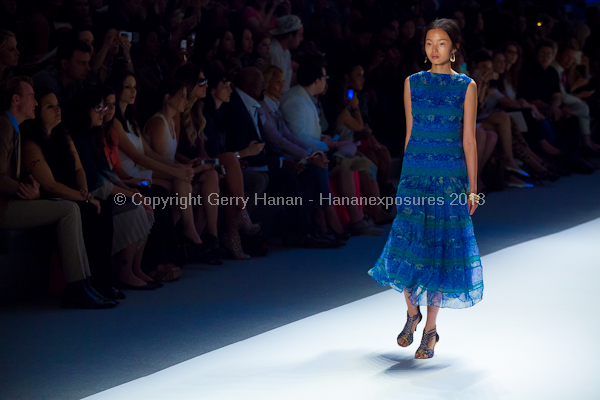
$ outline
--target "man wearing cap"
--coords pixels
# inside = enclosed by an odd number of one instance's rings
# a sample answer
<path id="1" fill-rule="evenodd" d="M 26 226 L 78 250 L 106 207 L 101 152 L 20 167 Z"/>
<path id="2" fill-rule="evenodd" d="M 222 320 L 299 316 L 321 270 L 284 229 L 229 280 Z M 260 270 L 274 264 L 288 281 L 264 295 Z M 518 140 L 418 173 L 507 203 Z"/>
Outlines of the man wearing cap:
<path id="1" fill-rule="evenodd" d="M 279 67 L 284 71 L 285 85 L 284 92 L 290 89 L 292 77 L 292 72 L 291 55 L 290 50 L 296 50 L 303 39 L 303 34 L 304 28 L 299 17 L 295 15 L 287 15 L 278 18 L 278 28 L 270 31 L 274 39 L 271 44 L 270 63 Z"/>

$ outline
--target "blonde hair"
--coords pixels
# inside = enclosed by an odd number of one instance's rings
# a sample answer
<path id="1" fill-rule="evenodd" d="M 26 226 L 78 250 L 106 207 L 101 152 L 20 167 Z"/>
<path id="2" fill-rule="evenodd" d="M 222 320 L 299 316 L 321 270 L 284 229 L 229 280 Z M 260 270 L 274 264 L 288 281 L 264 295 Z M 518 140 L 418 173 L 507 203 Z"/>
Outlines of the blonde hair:
<path id="1" fill-rule="evenodd" d="M 16 35 L 12 32 L 7 30 L 0 30 L 0 52 L 5 50 L 6 49 L 8 45 L 8 41 L 11 37 L 16 39 Z M 4 65 L 0 65 L 0 78 L 2 78 L 5 70 L 8 67 Z"/>
<path id="2" fill-rule="evenodd" d="M 284 71 L 280 67 L 270 64 L 269 63 L 262 71 L 264 79 L 265 85 L 268 86 L 271 81 L 274 77 L 276 73 L 279 73 L 283 75 Z"/>

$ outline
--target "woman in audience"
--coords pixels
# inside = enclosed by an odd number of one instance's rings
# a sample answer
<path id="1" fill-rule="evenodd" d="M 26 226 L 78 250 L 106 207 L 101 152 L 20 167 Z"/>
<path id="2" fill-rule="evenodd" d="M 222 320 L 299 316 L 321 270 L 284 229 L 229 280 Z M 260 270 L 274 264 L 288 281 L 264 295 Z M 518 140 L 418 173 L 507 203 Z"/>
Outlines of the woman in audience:
<path id="1" fill-rule="evenodd" d="M 232 91 L 227 74 L 220 71 L 210 71 L 207 89 L 209 93 L 204 100 L 203 116 L 207 119 L 203 133 L 205 138 L 202 146 L 207 156 L 211 158 L 219 158 L 219 161 L 223 160 L 226 174 L 224 179 L 226 184 L 222 188 L 222 196 L 241 197 L 245 198 L 243 178 L 240 162 L 234 154 L 225 150 L 225 130 L 224 123 L 220 108 L 223 103 L 229 102 Z M 248 260 L 252 258 L 242 250 L 239 229 L 243 229 L 247 234 L 256 234 L 261 228 L 259 224 L 252 223 L 248 214 L 241 204 L 226 206 L 225 210 L 227 231 L 222 238 L 222 242 L 232 257 L 238 260 Z M 257 144 L 253 143 L 239 152 L 241 158 L 259 154 L 260 148 Z"/>
<path id="2" fill-rule="evenodd" d="M 213 165 L 200 162 L 209 158 L 204 149 L 203 142 L 205 137 L 203 131 L 207 122 L 202 113 L 204 105 L 202 101 L 206 96 L 207 86 L 207 81 L 202 69 L 192 64 L 179 67 L 174 76 L 187 90 L 187 104 L 183 113 L 175 114 L 175 127 L 177 132 L 178 146 L 174 159 L 183 164 L 192 163 L 195 176 L 194 195 L 200 194 L 204 200 L 195 213 L 195 221 L 197 232 L 202 233 L 206 225 L 207 233 L 201 237 L 207 249 L 205 261 L 211 264 L 223 264 L 217 258 L 218 238 L 217 226 L 218 218 L 218 206 L 207 199 L 219 194 L 219 176 Z M 226 171 L 230 171 L 235 175 L 233 169 L 240 166 L 237 160 L 232 153 L 230 157 L 219 158 L 219 164 L 224 166 Z"/>
<path id="3" fill-rule="evenodd" d="M 135 194 L 113 174 L 108 175 L 106 171 L 110 171 L 101 142 L 102 123 L 107 110 L 101 92 L 93 89 L 85 89 L 75 96 L 67 126 L 84 170 L 89 190 L 95 197 L 105 200 L 111 204 L 114 228 L 113 232 L 112 253 L 117 270 L 118 278 L 118 286 L 124 289 L 152 290 L 163 285 L 155 282 L 141 270 L 142 257 L 147 238 L 154 221 L 153 216 L 148 216 L 152 211 L 149 207 L 145 208 L 135 204 L 131 200 Z M 119 198 L 124 202 L 118 203 Z"/>
<path id="4" fill-rule="evenodd" d="M 194 174 L 192 163 L 184 164 L 178 164 L 175 159 L 177 148 L 177 136 L 174 123 L 174 116 L 184 111 L 187 104 L 187 91 L 182 83 L 171 79 L 162 81 L 157 91 L 157 98 L 160 103 L 160 108 L 146 124 L 143 131 L 144 138 L 150 148 L 164 164 L 170 164 L 174 166 L 183 165 L 193 179 Z M 197 245 L 203 244 L 194 222 L 194 213 L 198 213 L 199 204 L 191 205 L 184 203 L 179 203 L 174 219 L 175 224 L 181 217 L 182 225 L 182 233 L 180 237 L 181 241 L 199 249 Z M 190 180 L 174 179 L 170 176 L 159 171 L 153 171 L 153 182 L 166 188 L 172 196 L 177 196 L 189 198 L 197 196 L 201 191 L 198 183 L 194 189 Z"/>
<path id="5" fill-rule="evenodd" d="M 116 29 L 112 28 L 105 33 L 99 49 L 94 55 L 90 64 L 91 70 L 88 79 L 91 83 L 98 86 L 104 84 L 113 73 L 118 73 L 121 71 L 127 71 L 134 74 L 133 65 L 130 52 L 132 44 L 126 36 L 122 36 Z M 121 60 L 118 56 L 121 48 L 123 56 Z"/>
<path id="6" fill-rule="evenodd" d="M 365 103 L 370 99 L 368 94 L 363 92 L 365 81 L 363 67 L 357 62 L 349 62 L 346 67 L 344 79 L 347 88 L 353 90 L 356 97 L 363 122 L 363 129 L 360 131 L 355 131 L 353 136 L 355 140 L 360 140 L 361 144 L 358 149 L 377 166 L 377 181 L 383 194 L 395 196 L 396 189 L 392 184 L 390 180 L 391 156 L 389 150 L 376 139 L 368 122 L 369 105 Z"/>
<path id="7" fill-rule="evenodd" d="M 274 13 L 280 3 L 278 1 L 260 0 L 251 0 L 243 10 L 242 13 L 242 19 L 245 26 L 246 26 L 256 33 L 261 31 L 266 32 L 277 28 L 277 18 Z"/>
<path id="8" fill-rule="evenodd" d="M 528 126 L 532 133 L 538 133 L 531 138 L 538 143 L 541 151 L 547 154 L 552 155 L 560 154 L 560 150 L 550 144 L 546 138 L 553 136 L 552 132 L 552 128 L 549 122 L 536 106 L 521 98 L 517 98 L 518 85 L 522 62 L 522 48 L 518 43 L 509 41 L 504 43 L 502 47 L 504 55 L 504 73 L 500 76 L 499 88 L 504 97 L 517 103 L 520 108 L 530 109 L 536 119 L 535 126 L 530 123 Z M 496 63 L 495 70 L 502 70 L 501 66 Z"/>
<path id="9" fill-rule="evenodd" d="M 330 129 L 333 129 L 331 134 L 336 134 L 343 141 L 355 141 L 355 133 L 363 131 L 364 126 L 356 92 L 352 92 L 352 98 L 348 100 L 349 95 L 346 86 L 342 83 L 338 81 L 332 81 L 327 90 L 325 111 Z M 377 198 L 381 197 L 379 186 L 377 182 L 377 166 L 370 160 L 368 169 L 359 172 L 359 182 L 361 195 L 370 198 Z M 365 214 L 373 219 L 377 225 L 381 225 L 393 222 L 394 216 L 385 212 L 380 205 L 365 204 L 363 209 Z"/>
<path id="10" fill-rule="evenodd" d="M 148 276 L 157 281 L 173 281 L 180 277 L 180 268 L 170 262 L 174 260 L 173 250 L 175 246 L 173 240 L 174 234 L 171 207 L 157 207 L 154 211 L 149 206 L 143 205 L 149 211 L 148 219 L 154 222 L 147 241 L 142 260 L 142 265 L 147 264 L 149 271 Z M 170 195 L 165 189 L 157 185 L 149 187 L 144 179 L 130 176 L 121 166 L 118 148 L 118 134 L 114 124 L 117 104 L 116 95 L 113 90 L 107 89 L 104 94 L 107 110 L 104 117 L 103 128 L 100 132 L 101 137 L 98 146 L 104 149 L 104 153 L 110 170 L 117 176 L 120 181 L 115 183 L 124 189 L 128 189 L 134 193 L 138 193 L 135 203 L 144 204 L 145 197 L 158 198 L 166 198 Z M 138 272 L 140 267 L 136 265 L 136 269 Z M 139 272 L 138 276 L 143 276 Z"/>
<path id="11" fill-rule="evenodd" d="M 242 67 L 249 66 L 252 61 L 254 61 L 252 55 L 254 47 L 254 44 L 252 32 L 250 29 L 246 28 L 241 33 L 241 35 L 236 42 L 238 44 L 237 59 L 238 64 Z"/>
<path id="12" fill-rule="evenodd" d="M 264 32 L 259 32 L 254 34 L 253 38 L 254 40 L 254 50 L 250 57 L 251 63 L 244 66 L 255 66 L 262 70 L 265 67 L 269 64 L 268 60 L 270 59 L 271 45 L 271 40 L 270 35 Z"/>
<path id="13" fill-rule="evenodd" d="M 104 297 L 109 299 L 124 298 L 122 294 L 112 287 L 113 281 L 111 264 L 111 253 L 113 241 L 113 223 L 111 205 L 103 200 L 95 198 L 91 192 L 93 187 L 88 186 L 86 175 L 74 144 L 71 138 L 60 124 L 62 119 L 60 108 L 56 96 L 52 92 L 43 89 L 37 91 L 38 103 L 36 110 L 36 119 L 23 124 L 24 141 L 22 151 L 22 163 L 39 183 L 45 198 L 59 198 L 76 202 L 79 207 L 82 223 L 82 231 L 92 275 L 90 284 Z"/>
<path id="14" fill-rule="evenodd" d="M 17 42 L 15 34 L 6 30 L 0 30 L 0 82 L 4 81 L 12 75 L 12 71 L 11 69 L 17 66 L 19 62 L 19 56 L 20 52 L 17 48 Z"/>
<path id="15" fill-rule="evenodd" d="M 236 42 L 234 36 L 232 32 L 228 30 L 223 32 L 220 38 L 220 42 L 219 49 L 216 55 L 215 60 L 217 65 L 224 71 L 229 74 L 234 74 L 238 72 L 240 68 L 240 65 L 235 57 L 236 46 Z"/>

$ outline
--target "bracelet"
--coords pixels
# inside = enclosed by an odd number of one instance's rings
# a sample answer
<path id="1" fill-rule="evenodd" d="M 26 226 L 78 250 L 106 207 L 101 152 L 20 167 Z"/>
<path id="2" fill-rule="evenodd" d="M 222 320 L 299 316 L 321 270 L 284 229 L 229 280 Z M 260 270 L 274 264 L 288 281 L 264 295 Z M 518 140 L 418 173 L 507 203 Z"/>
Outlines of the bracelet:
<path id="1" fill-rule="evenodd" d="M 354 111 L 359 110 L 360 107 L 358 106 L 353 106 L 350 108 Z"/>
<path id="2" fill-rule="evenodd" d="M 474 203 L 478 203 L 480 199 L 480 196 L 474 193 L 469 193 L 468 196 L 469 200 L 473 201 Z"/>

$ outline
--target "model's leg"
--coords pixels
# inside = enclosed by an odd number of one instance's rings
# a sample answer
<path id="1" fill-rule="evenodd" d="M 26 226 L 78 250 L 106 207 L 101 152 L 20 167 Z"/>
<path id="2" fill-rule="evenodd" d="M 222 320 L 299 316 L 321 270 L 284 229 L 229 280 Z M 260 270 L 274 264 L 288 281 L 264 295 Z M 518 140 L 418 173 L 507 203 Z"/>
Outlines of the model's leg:
<path id="1" fill-rule="evenodd" d="M 425 333 L 435 329 L 436 327 L 436 321 L 439 310 L 439 307 L 431 305 L 427 307 L 427 319 L 424 331 Z M 427 348 L 434 349 L 435 345 L 437 341 L 436 335 L 434 335 L 428 339 Z M 418 350 L 415 355 L 415 358 L 424 359 L 429 358 L 423 352 Z"/>
<path id="2" fill-rule="evenodd" d="M 404 292 L 405 300 L 407 305 L 409 321 L 414 320 L 410 329 L 407 333 L 414 333 L 415 329 L 418 324 L 422 319 L 422 317 L 418 318 L 412 318 L 419 314 L 419 307 L 412 304 L 409 298 L 410 294 L 405 288 Z M 400 346 L 405 347 L 410 344 L 406 337 L 399 338 L 397 342 Z M 405 326 L 404 330 L 407 330 L 406 324 Z"/>

